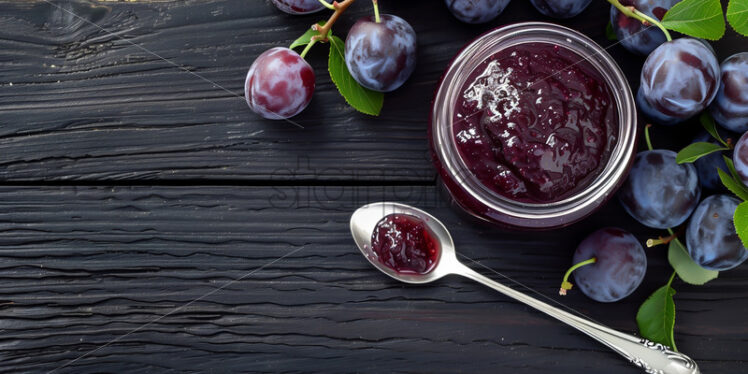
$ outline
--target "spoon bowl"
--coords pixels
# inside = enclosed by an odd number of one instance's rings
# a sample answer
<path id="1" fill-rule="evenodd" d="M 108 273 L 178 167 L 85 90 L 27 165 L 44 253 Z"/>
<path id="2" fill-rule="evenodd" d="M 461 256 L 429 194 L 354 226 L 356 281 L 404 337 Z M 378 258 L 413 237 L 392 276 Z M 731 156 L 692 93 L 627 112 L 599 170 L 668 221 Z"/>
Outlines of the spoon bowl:
<path id="1" fill-rule="evenodd" d="M 452 273 L 449 266 L 457 263 L 455 247 L 450 233 L 440 221 L 425 211 L 403 204 L 392 202 L 379 202 L 362 206 L 353 213 L 350 222 L 350 227 L 353 238 L 365 258 L 375 267 L 387 275 L 399 281 L 414 284 L 422 284 L 431 282 Z M 380 262 L 377 254 L 373 251 L 371 241 L 373 232 L 377 224 L 386 216 L 392 214 L 401 214 L 413 216 L 425 223 L 429 231 L 439 244 L 439 252 L 436 262 L 430 271 L 424 274 L 410 273 L 400 273 Z"/>
<path id="2" fill-rule="evenodd" d="M 647 373 L 668 374 L 700 374 L 698 367 L 692 359 L 682 353 L 674 352 L 664 345 L 617 331 L 600 324 L 550 305 L 482 275 L 458 261 L 453 241 L 446 227 L 436 218 L 422 210 L 403 204 L 391 202 L 381 202 L 366 205 L 356 210 L 351 217 L 350 227 L 353 238 L 363 255 L 373 266 L 392 278 L 406 283 L 423 284 L 439 279 L 449 274 L 457 274 L 481 283 L 511 298 L 534 308 L 574 328 L 607 346 Z M 409 215 L 424 223 L 437 242 L 440 251 L 432 270 L 423 274 L 398 272 L 382 263 L 372 248 L 372 235 L 378 223 L 389 214 Z"/>

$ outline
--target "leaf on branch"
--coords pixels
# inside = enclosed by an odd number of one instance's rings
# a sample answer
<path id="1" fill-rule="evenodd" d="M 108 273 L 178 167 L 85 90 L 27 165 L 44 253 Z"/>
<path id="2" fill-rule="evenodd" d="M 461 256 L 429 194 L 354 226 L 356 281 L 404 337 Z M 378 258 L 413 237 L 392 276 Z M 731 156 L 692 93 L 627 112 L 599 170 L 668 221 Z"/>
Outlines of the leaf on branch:
<path id="1" fill-rule="evenodd" d="M 291 44 L 289 48 L 293 49 L 300 46 L 305 46 L 310 43 L 313 36 L 320 35 L 319 32 L 311 28 L 305 32 L 302 36 L 297 39 Z M 321 21 L 317 23 L 320 26 L 324 26 L 325 22 Z"/>
<path id="2" fill-rule="evenodd" d="M 744 247 L 748 249 L 748 200 L 738 205 L 734 214 L 734 223 L 736 231 L 742 242 Z"/>
<path id="3" fill-rule="evenodd" d="M 740 182 L 736 181 L 733 177 L 728 174 L 720 169 L 717 169 L 720 178 L 724 186 L 731 192 L 743 200 L 748 200 L 748 191 L 746 191 L 744 186 Z"/>
<path id="4" fill-rule="evenodd" d="M 733 29 L 737 32 L 745 36 L 748 36 L 748 0 L 730 0 L 730 1 L 727 7 L 726 16 L 728 21 Z"/>
<path id="5" fill-rule="evenodd" d="M 332 80 L 348 104 L 355 109 L 363 113 L 375 116 L 379 115 L 383 105 L 384 97 L 383 93 L 370 90 L 360 85 L 352 76 L 348 70 L 345 61 L 345 42 L 338 37 L 333 35 L 329 35 L 330 53 L 329 51 L 328 69 Z"/>
<path id="6" fill-rule="evenodd" d="M 731 192 L 743 200 L 748 201 L 748 188 L 742 182 L 735 169 L 733 161 L 729 158 L 725 156 L 722 156 L 730 172 L 730 174 L 727 173 L 718 168 L 719 177 L 725 187 Z"/>
<path id="7" fill-rule="evenodd" d="M 718 151 L 727 150 L 727 148 L 716 144 L 705 142 L 697 142 L 689 145 L 683 149 L 679 152 L 676 157 L 676 162 L 679 164 L 688 163 L 692 163 L 702 157 L 707 155 Z"/>
<path id="8" fill-rule="evenodd" d="M 654 292 L 639 308 L 636 318 L 639 329 L 640 335 L 652 341 L 666 345 L 677 351 L 674 340 L 673 334 L 675 319 L 675 305 L 673 299 L 675 292 L 669 283 Z"/>
<path id="9" fill-rule="evenodd" d="M 694 37 L 712 40 L 718 40 L 724 35 L 726 27 L 725 20 L 720 0 L 684 0 L 675 4 L 664 16 L 661 23 L 665 28 L 685 34 Z"/>
<path id="10" fill-rule="evenodd" d="M 675 270 L 680 278 L 687 283 L 695 285 L 702 285 L 718 277 L 719 272 L 717 271 L 705 269 L 693 261 L 686 249 L 678 239 L 675 239 L 670 242 L 668 250 L 668 260 L 670 264 Z"/>
<path id="11" fill-rule="evenodd" d="M 723 145 L 727 146 L 727 144 L 721 137 L 716 127 L 716 123 L 710 114 L 705 110 L 700 116 L 700 122 L 705 130 L 715 139 L 719 141 Z"/>

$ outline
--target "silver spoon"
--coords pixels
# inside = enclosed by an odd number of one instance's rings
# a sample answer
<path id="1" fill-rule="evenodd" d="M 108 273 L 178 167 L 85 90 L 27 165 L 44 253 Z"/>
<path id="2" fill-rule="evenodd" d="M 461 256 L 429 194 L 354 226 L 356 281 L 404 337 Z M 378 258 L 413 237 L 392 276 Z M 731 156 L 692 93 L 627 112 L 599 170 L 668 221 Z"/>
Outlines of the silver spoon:
<path id="1" fill-rule="evenodd" d="M 559 309 L 492 280 L 480 274 L 458 261 L 453 241 L 446 227 L 438 220 L 424 211 L 402 204 L 390 202 L 382 202 L 363 206 L 353 213 L 350 223 L 351 232 L 358 247 L 371 264 L 382 272 L 399 281 L 415 284 L 429 283 L 450 274 L 457 274 L 481 283 L 515 300 L 532 307 L 573 327 L 605 345 L 624 357 L 636 366 L 651 374 L 700 374 L 696 363 L 686 355 L 673 351 L 661 344 L 652 342 L 646 339 L 623 333 Z M 401 274 L 379 262 L 376 255 L 371 248 L 371 236 L 378 222 L 388 214 L 407 214 L 423 220 L 439 242 L 441 252 L 434 268 L 426 274 Z"/>

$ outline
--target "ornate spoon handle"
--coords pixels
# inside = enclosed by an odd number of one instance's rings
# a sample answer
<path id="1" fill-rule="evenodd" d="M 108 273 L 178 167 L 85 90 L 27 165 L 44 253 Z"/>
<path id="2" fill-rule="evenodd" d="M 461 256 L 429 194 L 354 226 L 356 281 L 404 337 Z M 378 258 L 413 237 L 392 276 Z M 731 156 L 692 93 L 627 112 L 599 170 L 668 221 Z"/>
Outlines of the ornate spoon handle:
<path id="1" fill-rule="evenodd" d="M 507 296 L 532 307 L 573 327 L 607 346 L 624 357 L 636 366 L 642 369 L 645 373 L 656 374 L 700 374 L 697 364 L 690 358 L 682 353 L 674 352 L 664 345 L 617 331 L 607 327 L 572 314 L 540 301 L 492 280 L 476 272 L 463 264 L 458 263 L 453 272 L 483 284 Z"/>

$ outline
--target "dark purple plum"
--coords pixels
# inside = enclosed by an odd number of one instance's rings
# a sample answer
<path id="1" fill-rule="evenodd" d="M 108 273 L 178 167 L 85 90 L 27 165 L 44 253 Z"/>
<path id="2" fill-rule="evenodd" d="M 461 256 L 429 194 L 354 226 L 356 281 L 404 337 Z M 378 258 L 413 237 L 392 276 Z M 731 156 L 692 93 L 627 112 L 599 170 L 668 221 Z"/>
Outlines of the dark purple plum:
<path id="1" fill-rule="evenodd" d="M 728 195 L 713 195 L 701 202 L 692 217 L 687 228 L 686 237 L 688 251 L 692 259 L 705 269 L 721 271 L 731 269 L 743 263 L 748 257 L 748 249 L 744 247 L 736 232 L 733 220 L 734 212 L 741 201 Z"/>
<path id="2" fill-rule="evenodd" d="M 620 201 L 627 212 L 639 222 L 649 227 L 663 229 L 674 227 L 686 221 L 697 205 L 701 192 L 698 180 L 696 168 L 691 164 L 676 164 L 676 153 L 669 150 L 653 150 L 641 152 L 636 156 L 633 166 L 627 179 L 618 194 Z"/>
<path id="3" fill-rule="evenodd" d="M 547 16 L 555 18 L 564 19 L 574 17 L 580 13 L 590 4 L 591 0 L 529 0 L 538 11 Z"/>
<path id="4" fill-rule="evenodd" d="M 631 294 L 641 283 L 646 272 L 647 264 L 646 255 L 642 246 L 635 236 L 628 232 L 618 228 L 603 228 L 591 234 L 580 243 L 573 256 L 573 263 L 576 264 L 594 257 L 597 262 L 577 268 L 574 272 L 575 283 L 584 294 L 594 300 L 601 302 L 614 302 L 622 299 Z"/>
<path id="5" fill-rule="evenodd" d="M 621 45 L 631 52 L 646 56 L 661 44 L 666 42 L 666 38 L 663 32 L 659 28 L 646 26 L 640 21 L 629 17 L 620 12 L 616 7 L 611 5 L 610 16 L 610 21 L 612 26 Z M 657 19 L 662 20 L 664 14 L 675 4 L 681 0 L 621 0 L 620 2 L 625 6 L 633 6 L 639 11 Z"/>
<path id="6" fill-rule="evenodd" d="M 286 13 L 291 14 L 297 15 L 306 14 L 317 12 L 325 8 L 320 2 L 319 0 L 270 0 L 277 8 Z M 324 0 L 330 3 L 332 2 L 329 0 Z"/>
<path id="7" fill-rule="evenodd" d="M 724 186 L 719 178 L 718 169 L 728 172 L 728 168 L 724 160 L 724 156 L 731 157 L 731 152 L 716 152 L 700 158 L 693 163 L 696 168 L 698 173 L 699 182 L 702 188 L 718 191 L 724 190 Z M 722 145 L 717 141 L 711 135 L 704 131 L 693 139 L 693 143 L 700 142 L 708 142 L 713 144 Z M 723 139 L 738 139 L 735 135 L 726 131 L 719 131 L 720 135 Z"/>
<path id="8" fill-rule="evenodd" d="M 311 66 L 294 51 L 287 48 L 275 47 L 261 54 L 252 64 L 247 75 L 245 83 L 245 98 L 251 110 L 263 117 L 269 119 L 285 119 L 296 115 L 306 108 L 311 100 L 315 87 L 315 75 Z"/>
<path id="9" fill-rule="evenodd" d="M 508 4 L 511 0 L 445 0 L 447 7 L 456 18 L 464 23 L 477 24 L 489 22 L 498 16 Z"/>
<path id="10" fill-rule="evenodd" d="M 718 63 L 711 47 L 705 42 L 691 38 L 682 38 L 664 43 L 655 49 L 648 57 L 643 66 L 640 79 L 641 83 L 636 98 L 637 105 L 641 111 L 655 122 L 665 125 L 672 125 L 686 120 L 706 108 L 716 95 L 720 80 Z"/>
<path id="11" fill-rule="evenodd" d="M 726 129 L 740 133 L 748 131 L 748 52 L 740 52 L 729 57 L 720 65 L 721 73 L 721 80 L 717 94 L 715 99 L 710 107 L 710 110 L 716 122 Z"/>
<path id="12" fill-rule="evenodd" d="M 398 88 L 410 77 L 416 66 L 416 34 L 412 27 L 403 19 L 393 15 L 383 14 L 380 19 L 380 23 L 375 22 L 374 17 L 366 17 L 359 19 L 349 31 L 345 45 L 345 56 L 346 64 L 351 74 L 358 83 L 365 87 L 375 91 L 386 92 L 392 91 Z"/>
<path id="13" fill-rule="evenodd" d="M 736 170 L 742 181 L 746 185 L 748 185 L 748 132 L 745 132 L 737 142 L 735 146 L 733 157 L 734 165 Z"/>

